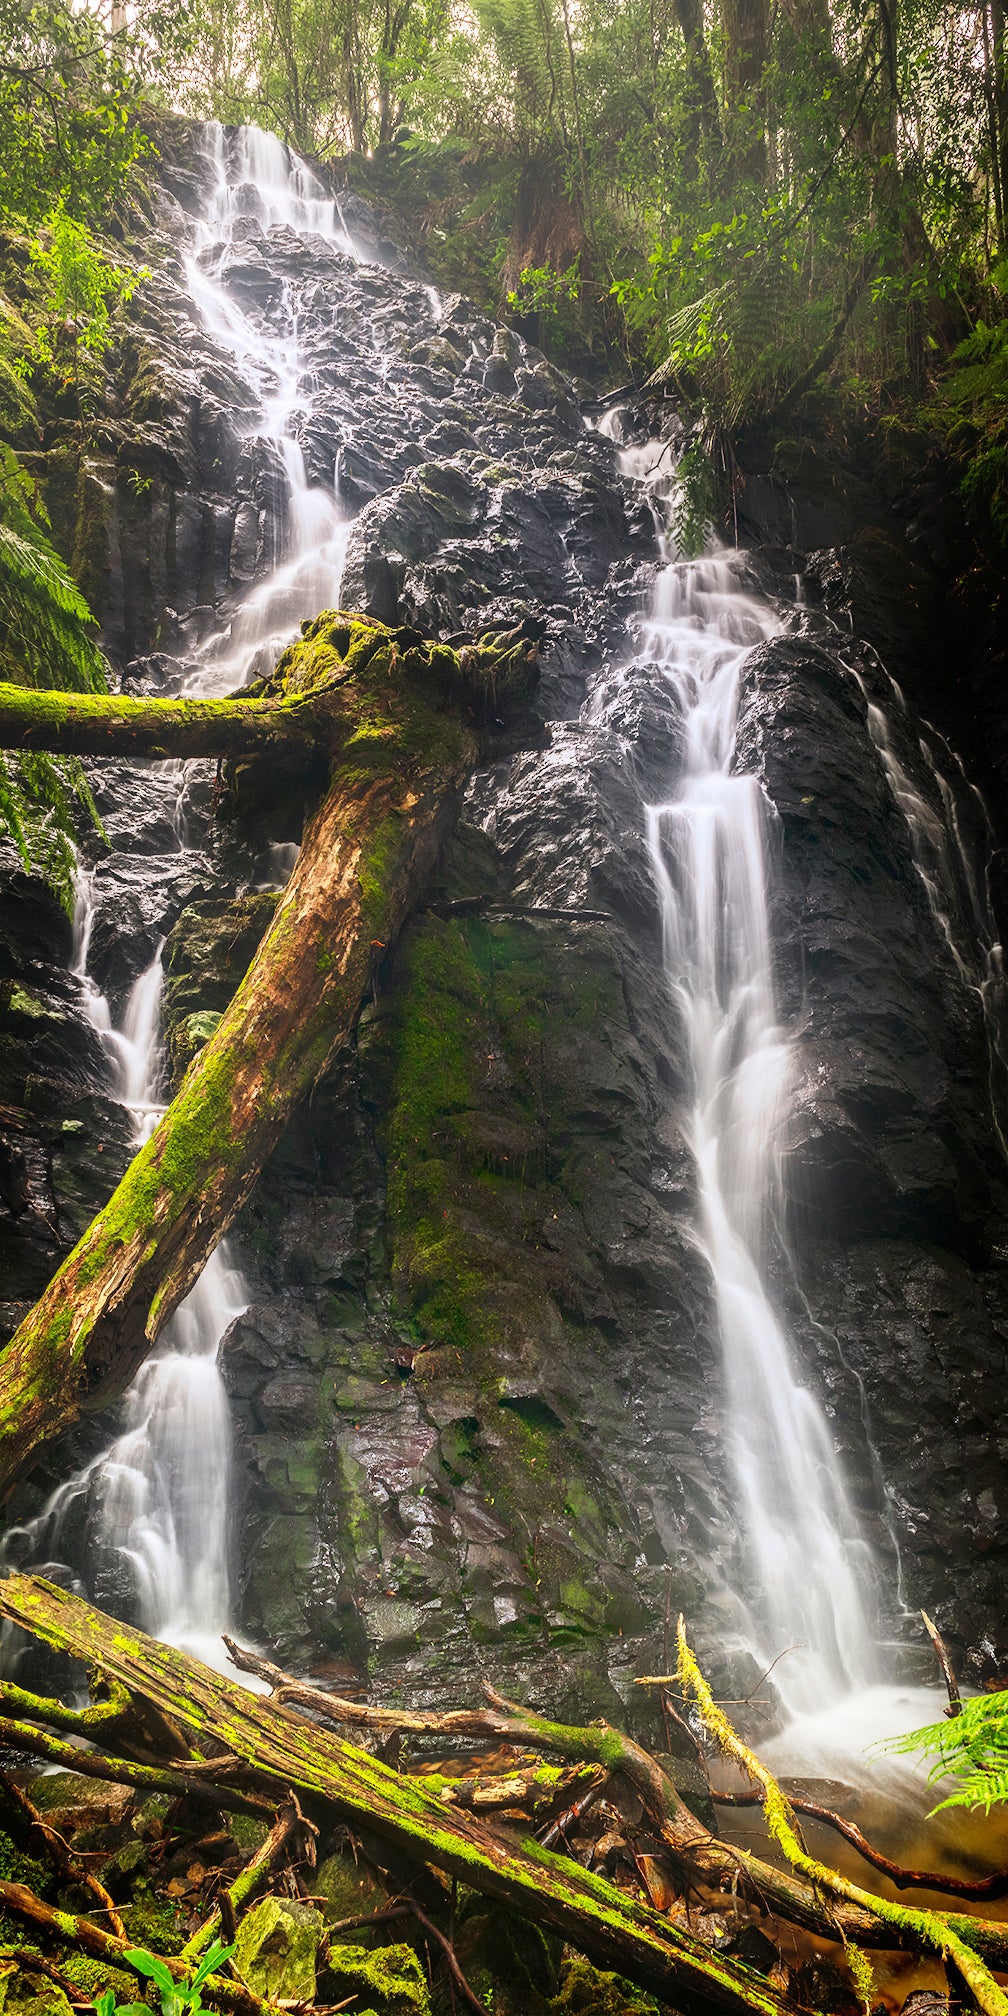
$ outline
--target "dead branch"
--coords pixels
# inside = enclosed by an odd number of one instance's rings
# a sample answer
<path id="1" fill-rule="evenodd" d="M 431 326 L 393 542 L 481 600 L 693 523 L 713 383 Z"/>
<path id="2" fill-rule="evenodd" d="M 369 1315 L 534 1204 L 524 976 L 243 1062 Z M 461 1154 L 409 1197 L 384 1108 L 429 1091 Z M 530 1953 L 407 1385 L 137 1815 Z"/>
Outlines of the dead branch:
<path id="1" fill-rule="evenodd" d="M 0 1770 L 0 1783 L 9 1800 L 29 1822 L 31 1828 L 40 1835 L 58 1878 L 64 1882 L 86 1890 L 106 1917 L 112 1932 L 116 1937 L 125 1938 L 125 1930 L 113 1900 L 97 1876 L 78 1863 L 61 1834 L 48 1823 L 25 1791 L 8 1772 Z"/>

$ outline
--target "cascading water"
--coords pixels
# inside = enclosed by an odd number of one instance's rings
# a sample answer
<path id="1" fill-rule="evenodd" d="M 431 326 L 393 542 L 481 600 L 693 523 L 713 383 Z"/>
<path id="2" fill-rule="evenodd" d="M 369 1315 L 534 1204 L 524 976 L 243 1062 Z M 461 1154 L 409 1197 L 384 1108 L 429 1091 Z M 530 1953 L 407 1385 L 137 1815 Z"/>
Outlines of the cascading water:
<path id="1" fill-rule="evenodd" d="M 274 327 L 253 321 L 242 309 L 220 272 L 228 254 L 247 230 L 250 219 L 266 231 L 291 231 L 302 241 L 316 235 L 353 258 L 353 247 L 335 205 L 306 165 L 290 154 L 275 137 L 250 127 L 228 136 L 218 123 L 208 127 L 211 145 L 211 177 L 205 213 L 197 223 L 185 270 L 188 288 L 202 324 L 219 349 L 231 353 L 258 406 L 255 434 L 274 448 L 284 495 L 284 542 L 276 562 L 243 603 L 229 626 L 205 639 L 186 685 L 202 692 L 227 692 L 270 670 L 302 618 L 337 604 L 350 524 L 336 496 L 336 471 L 331 490 L 310 483 L 303 448 L 293 428 L 309 394 L 299 348 L 297 307 L 285 288 Z"/>
<path id="2" fill-rule="evenodd" d="M 739 1641 L 765 1669 L 787 1651 L 774 1680 L 793 1714 L 811 1710 L 870 1681 L 872 1635 L 862 1591 L 867 1558 L 826 1419 L 815 1397 L 802 1385 L 766 1279 L 771 1242 L 779 1238 L 783 1190 L 780 1133 L 789 1075 L 789 1046 L 776 1018 L 768 909 L 769 819 L 758 778 L 734 772 L 741 675 L 748 651 L 782 627 L 770 607 L 745 591 L 738 556 L 715 552 L 697 561 L 667 558 L 657 578 L 643 641 L 643 653 L 674 693 L 681 726 L 675 795 L 645 808 L 648 847 L 661 909 L 664 965 L 672 1003 L 686 1048 L 691 1100 L 686 1132 L 698 1182 L 697 1242 L 710 1270 L 723 1354 L 725 1396 L 744 1554 L 739 1581 Z M 662 498 L 674 480 L 667 442 L 623 452 L 624 472 L 644 483 L 662 523 Z"/>
<path id="3" fill-rule="evenodd" d="M 743 592 L 732 559 L 716 556 L 666 565 L 658 581 L 645 649 L 676 693 L 681 716 L 681 767 L 675 797 L 647 809 L 648 842 L 661 903 L 665 965 L 669 987 L 686 1039 L 693 1090 L 688 1135 L 699 1187 L 699 1241 L 711 1274 L 722 1342 L 731 1442 L 746 1553 L 745 1578 L 757 1601 L 748 1618 L 749 1647 L 764 1667 L 795 1643 L 804 1648 L 785 1662 L 779 1684 L 790 1707 L 809 1707 L 868 1678 L 860 1662 L 870 1641 L 854 1558 L 859 1538 L 826 1422 L 815 1399 L 796 1379 L 791 1352 L 765 1280 L 766 1247 L 782 1194 L 779 1133 L 788 1074 L 788 1048 L 775 1016 L 767 895 L 767 816 L 759 781 L 733 772 L 740 675 L 747 652 L 779 627 L 769 610 Z"/>
<path id="4" fill-rule="evenodd" d="M 48 1570 L 74 1552 L 86 1556 L 92 1595 L 118 1609 L 125 1604 L 146 1630 L 215 1662 L 230 1616 L 231 1431 L 226 1397 L 216 1363 L 220 1339 L 248 1299 L 222 1243 L 166 1329 L 156 1354 L 145 1363 L 126 1397 L 123 1429 L 109 1447 L 55 1492 L 39 1517 L 5 1536 L 5 1559 Z M 161 949 L 130 990 L 121 1029 L 115 1029 L 109 1003 L 88 973 L 87 961 L 94 915 L 93 877 L 84 871 L 78 879 L 74 971 L 81 982 L 85 1012 L 110 1058 L 113 1092 L 132 1115 L 134 1144 L 138 1149 L 151 1135 L 164 1108 L 160 1009 L 163 984 Z M 74 1547 L 70 1535 L 83 1527 L 84 1547 Z"/>
<path id="5" fill-rule="evenodd" d="M 126 1606 L 151 1633 L 219 1662 L 221 1634 L 230 1626 L 231 1433 L 226 1395 L 217 1365 L 219 1342 L 248 1299 L 222 1242 L 127 1394 L 122 1431 L 105 1451 L 58 1489 L 38 1519 L 6 1536 L 5 1559 L 49 1570 L 71 1557 L 87 1562 L 92 1595 L 116 1609 Z M 220 126 L 209 127 L 211 169 L 205 213 L 196 222 L 185 270 L 193 306 L 211 342 L 231 355 L 254 400 L 253 436 L 272 450 L 282 485 L 280 547 L 225 629 L 210 635 L 184 669 L 185 690 L 231 691 L 271 666 L 302 618 L 338 602 L 348 527 L 335 490 L 310 484 L 301 445 L 292 430 L 305 395 L 298 346 L 296 305 L 286 290 L 272 327 L 255 323 L 241 308 L 219 270 L 251 217 L 265 231 L 290 231 L 353 252 L 335 207 L 311 172 L 271 136 L 247 127 L 228 137 Z M 79 877 L 73 969 L 81 984 L 84 1009 L 109 1058 L 112 1092 L 132 1114 L 136 1147 L 149 1137 L 163 1108 L 165 1076 L 160 1036 L 161 950 L 132 988 L 120 1027 L 87 968 L 94 912 L 94 876 L 83 871 Z M 177 766 L 164 766 L 176 799 L 173 826 L 180 850 L 188 838 Z M 296 849 L 281 843 L 272 850 L 281 880 Z"/>

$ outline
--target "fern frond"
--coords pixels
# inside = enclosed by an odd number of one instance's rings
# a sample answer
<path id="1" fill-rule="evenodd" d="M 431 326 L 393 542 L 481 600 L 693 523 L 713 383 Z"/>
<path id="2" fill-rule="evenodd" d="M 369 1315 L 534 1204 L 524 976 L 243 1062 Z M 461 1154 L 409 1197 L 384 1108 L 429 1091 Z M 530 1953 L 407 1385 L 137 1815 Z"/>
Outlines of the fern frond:
<path id="1" fill-rule="evenodd" d="M 916 1752 L 934 1760 L 929 1776 L 931 1781 L 951 1775 L 960 1781 L 933 1811 L 938 1812 L 954 1807 L 984 1808 L 989 1813 L 991 1806 L 1008 1800 L 1008 1690 L 969 1698 L 963 1704 L 961 1714 L 888 1741 L 884 1747 L 900 1755 Z"/>
<path id="2" fill-rule="evenodd" d="M 645 389 L 658 387 L 694 358 L 698 345 L 721 332 L 730 293 L 729 283 L 725 282 L 672 312 L 665 320 L 664 332 L 669 354 L 645 382 Z"/>
<path id="3" fill-rule="evenodd" d="M 44 516 L 35 486 L 8 446 L 0 448 L 0 675 L 17 684 L 82 691 L 107 691 L 107 665 L 95 639 L 96 626 L 88 604 L 39 522 Z M 68 908 L 72 907 L 76 849 L 75 829 L 81 815 L 102 831 L 93 797 L 80 762 L 39 753 L 0 756 L 0 831 L 7 831 L 25 868 L 46 878 Z"/>

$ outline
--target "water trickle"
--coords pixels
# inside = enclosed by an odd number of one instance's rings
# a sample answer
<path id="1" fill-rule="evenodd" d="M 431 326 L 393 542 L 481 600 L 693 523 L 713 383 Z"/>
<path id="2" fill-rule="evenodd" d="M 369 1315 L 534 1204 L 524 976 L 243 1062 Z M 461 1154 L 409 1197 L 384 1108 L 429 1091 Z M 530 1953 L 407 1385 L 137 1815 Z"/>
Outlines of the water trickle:
<path id="1" fill-rule="evenodd" d="M 1003 949 L 986 878 L 964 828 L 963 803 L 970 805 L 981 832 L 986 862 L 996 858 L 996 843 L 989 812 L 981 792 L 966 778 L 961 762 L 939 731 L 926 721 L 916 743 L 927 782 L 922 790 L 897 755 L 892 715 L 896 710 L 906 719 L 909 713 L 900 685 L 879 665 L 880 674 L 891 695 L 892 708 L 882 705 L 857 667 L 847 662 L 845 668 L 866 702 L 869 735 L 883 765 L 893 798 L 907 823 L 915 868 L 934 921 L 961 984 L 980 999 L 987 1045 L 990 1111 L 1002 1153 L 1008 1161 L 1008 990 Z M 930 787 L 934 803 L 924 794 Z"/>

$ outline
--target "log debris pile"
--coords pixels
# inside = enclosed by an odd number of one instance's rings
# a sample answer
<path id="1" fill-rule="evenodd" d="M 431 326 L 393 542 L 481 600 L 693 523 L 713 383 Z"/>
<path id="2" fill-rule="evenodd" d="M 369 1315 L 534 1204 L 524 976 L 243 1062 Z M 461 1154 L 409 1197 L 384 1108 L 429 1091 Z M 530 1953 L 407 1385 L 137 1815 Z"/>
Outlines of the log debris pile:
<path id="1" fill-rule="evenodd" d="M 895 1950 L 940 1961 L 957 1998 L 991 2016 L 1008 2016 L 1008 2000 L 994 1975 L 1008 1967 L 1008 1927 L 955 1910 L 926 1910 L 880 1898 L 809 1856 L 793 1809 L 714 1704 L 680 1627 L 678 1684 L 709 1731 L 751 1776 L 780 1857 L 766 1860 L 724 1843 L 691 1813 L 661 1762 L 605 1723 L 582 1728 L 553 1723 L 490 1692 L 483 1708 L 431 1715 L 349 1701 L 301 1683 L 232 1644 L 232 1663 L 271 1691 L 260 1694 L 123 1625 L 42 1579 L 15 1575 L 0 1584 L 0 1612 L 22 1648 L 32 1640 L 89 1673 L 90 1704 L 83 1708 L 0 1681 L 0 1738 L 9 1759 L 0 1787 L 9 1850 L 0 1884 L 0 1990 L 15 1974 L 52 2009 L 90 2004 L 110 1986 L 117 2006 L 134 2002 L 151 1969 L 148 1945 L 164 1954 L 163 2006 L 175 2012 L 206 2006 L 256 2016 L 292 2006 L 402 2016 L 491 2009 L 499 2016 L 626 2016 L 653 2008 L 778 2016 L 820 2006 L 848 2016 L 878 2006 L 870 1955 Z M 76 1775 L 39 1780 L 35 1759 Z M 926 1877 L 902 1871 L 910 1889 Z"/>

